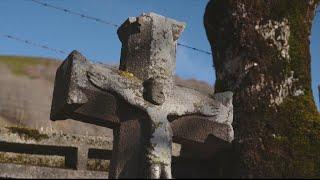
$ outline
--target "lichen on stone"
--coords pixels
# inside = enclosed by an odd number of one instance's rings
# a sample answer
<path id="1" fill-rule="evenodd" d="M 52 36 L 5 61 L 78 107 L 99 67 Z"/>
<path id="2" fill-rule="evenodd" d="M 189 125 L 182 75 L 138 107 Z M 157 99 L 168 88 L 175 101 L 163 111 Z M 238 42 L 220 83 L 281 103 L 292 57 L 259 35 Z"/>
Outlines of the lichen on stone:
<path id="1" fill-rule="evenodd" d="M 291 91 L 293 86 L 293 83 L 299 80 L 295 78 L 294 77 L 294 72 L 292 71 L 290 76 L 285 79 L 282 83 L 278 85 L 273 87 L 278 93 L 276 96 L 272 96 L 272 94 L 271 93 L 270 105 L 277 104 L 275 105 L 280 105 L 283 101 L 288 95 L 292 95 Z"/>
<path id="2" fill-rule="evenodd" d="M 263 20 L 257 22 L 255 29 L 264 39 L 268 40 L 268 45 L 271 46 L 275 46 L 279 52 L 280 53 L 280 57 L 284 58 L 282 59 L 290 60 L 289 50 L 290 46 L 289 44 L 290 30 L 289 22 L 287 18 L 284 18 L 281 22 L 270 20 L 266 21 L 268 22 L 264 24 L 262 24 Z"/>
<path id="3" fill-rule="evenodd" d="M 11 131 L 9 132 L 16 133 L 20 136 L 23 137 L 28 140 L 28 139 L 33 140 L 40 141 L 44 139 L 48 139 L 50 137 L 46 134 L 43 134 L 39 132 L 39 131 L 35 129 L 31 129 L 22 127 L 5 127 Z"/>
<path id="4" fill-rule="evenodd" d="M 319 138 L 320 118 L 313 101 L 311 88 L 309 38 L 315 7 L 319 0 L 302 0 L 238 1 L 212 0 L 207 7 L 205 18 L 205 24 L 208 37 L 214 51 L 214 61 L 217 74 L 216 91 L 234 90 L 235 94 L 234 102 L 235 106 L 235 120 L 236 140 L 242 141 L 240 145 L 235 140 L 234 153 L 235 157 L 230 160 L 230 165 L 236 164 L 236 171 L 230 171 L 230 166 L 224 164 L 230 154 L 222 158 L 219 166 L 222 170 L 224 177 L 229 177 L 232 172 L 236 173 L 234 177 L 319 177 L 320 168 L 319 161 Z M 243 73 L 246 65 L 254 61 L 260 65 L 256 68 L 249 68 L 247 74 Z M 248 14 L 247 18 L 242 18 L 239 8 L 243 3 Z M 233 67 L 230 72 L 227 67 Z"/>
<path id="5" fill-rule="evenodd" d="M 107 172 L 109 171 L 110 161 L 111 160 L 97 159 L 88 159 L 87 164 L 87 170 L 99 171 L 103 171 Z"/>
<path id="6" fill-rule="evenodd" d="M 25 154 L 22 153 L 0 152 L 0 163 L 11 163 L 16 164 L 33 165 L 38 166 L 53 167 L 64 168 L 65 166 L 65 158 L 61 156 L 53 155 L 48 156 L 46 155 Z"/>
<path id="7" fill-rule="evenodd" d="M 133 74 L 127 71 L 121 71 L 120 69 L 119 74 L 122 76 L 128 78 L 132 78 L 135 76 Z"/>

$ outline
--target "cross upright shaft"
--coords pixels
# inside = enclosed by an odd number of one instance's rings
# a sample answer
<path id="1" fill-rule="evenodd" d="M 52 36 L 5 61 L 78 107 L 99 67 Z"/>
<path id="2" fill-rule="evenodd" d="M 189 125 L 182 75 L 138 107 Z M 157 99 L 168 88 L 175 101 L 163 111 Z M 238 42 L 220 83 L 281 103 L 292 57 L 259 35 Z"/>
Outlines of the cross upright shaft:
<path id="1" fill-rule="evenodd" d="M 121 26 L 118 30 L 118 34 L 119 38 L 122 43 L 120 66 L 120 70 L 127 71 L 134 74 L 137 77 L 144 81 L 148 80 L 146 84 L 147 92 L 151 96 L 146 96 L 147 99 L 157 104 L 162 104 L 165 98 L 171 96 L 174 83 L 174 78 L 176 63 L 176 42 L 184 28 L 185 24 L 151 12 L 152 13 L 144 13 L 138 17 L 131 17 L 121 25 Z M 158 93 L 153 91 L 159 91 L 163 90 L 164 97 L 160 98 L 156 97 Z"/>
<path id="2" fill-rule="evenodd" d="M 118 31 L 118 36 L 122 43 L 120 66 L 118 69 L 132 73 L 144 82 L 144 99 L 156 105 L 162 105 L 168 98 L 172 98 L 174 83 L 174 78 L 176 59 L 176 42 L 185 25 L 174 20 L 152 13 L 145 13 L 138 17 L 132 17 L 122 24 Z M 162 110 L 164 108 L 147 108 L 148 119 L 147 126 L 151 134 L 147 134 L 150 138 L 146 145 L 146 159 L 150 166 L 149 171 L 150 178 L 159 178 L 161 174 L 167 178 L 171 178 L 172 134 L 172 130 L 169 122 L 167 119 L 168 112 Z"/>

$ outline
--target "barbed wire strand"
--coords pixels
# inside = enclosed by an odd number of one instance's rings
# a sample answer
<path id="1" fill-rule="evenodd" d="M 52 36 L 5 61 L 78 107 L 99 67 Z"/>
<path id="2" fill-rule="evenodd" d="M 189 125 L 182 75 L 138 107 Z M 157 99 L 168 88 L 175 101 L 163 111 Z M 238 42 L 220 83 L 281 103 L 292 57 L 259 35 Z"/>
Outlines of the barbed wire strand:
<path id="1" fill-rule="evenodd" d="M 64 55 L 68 55 L 67 51 L 54 48 L 50 47 L 46 45 L 41 44 L 33 42 L 33 41 L 23 39 L 12 35 L 4 34 L 0 34 L 0 36 L 4 37 L 5 38 L 17 41 L 31 46 L 40 48 L 50 51 L 60 54 Z M 102 61 L 90 59 L 90 61 L 94 62 L 95 63 L 106 64 L 102 62 Z"/>
<path id="2" fill-rule="evenodd" d="M 82 18 L 91 20 L 101 23 L 105 24 L 110 25 L 116 28 L 120 26 L 116 24 L 115 24 L 99 18 L 91 16 L 81 13 L 73 11 L 72 10 L 61 7 L 56 6 L 46 3 L 36 0 L 28 0 L 38 4 L 43 6 L 46 7 L 51 8 L 62 11 L 66 13 L 67 13 L 78 16 Z"/>
<path id="3" fill-rule="evenodd" d="M 48 50 L 49 51 L 50 51 L 61 54 L 65 55 L 67 54 L 66 51 L 54 48 L 49 47 L 49 46 L 38 43 L 36 43 L 32 41 L 24 39 L 11 35 L 5 34 L 1 34 L 2 37 L 13 40 L 23 43 L 27 44 L 31 46 L 37 47 Z"/>
<path id="4" fill-rule="evenodd" d="M 210 55 L 212 55 L 212 53 L 207 51 L 192 47 L 184 44 L 178 43 L 177 44 L 178 46 L 182 46 L 196 51 L 204 53 Z"/>
<path id="5" fill-rule="evenodd" d="M 99 23 L 101 23 L 107 25 L 113 26 L 114 28 L 118 28 L 119 26 L 119 25 L 105 20 L 100 18 L 95 17 L 87 15 L 82 13 L 76 12 L 66 8 L 55 6 L 51 4 L 45 3 L 38 0 L 27 0 L 36 3 L 45 7 L 51 8 L 62 11 L 63 12 L 74 15 L 79 16 L 79 17 L 95 21 Z M 212 55 L 212 53 L 208 51 L 193 47 L 185 44 L 177 43 L 178 46 L 180 46 L 196 51 L 210 55 Z"/>

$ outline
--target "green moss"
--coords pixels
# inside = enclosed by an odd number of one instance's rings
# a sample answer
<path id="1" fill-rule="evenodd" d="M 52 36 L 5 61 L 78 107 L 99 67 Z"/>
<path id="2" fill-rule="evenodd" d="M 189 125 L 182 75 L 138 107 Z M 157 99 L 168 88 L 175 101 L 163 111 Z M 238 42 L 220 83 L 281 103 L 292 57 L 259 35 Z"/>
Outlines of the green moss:
<path id="1" fill-rule="evenodd" d="M 280 105 L 277 115 L 277 119 L 272 121 L 277 132 L 281 132 L 282 136 L 286 137 L 286 141 L 278 141 L 278 148 L 288 148 L 289 150 L 286 158 L 280 160 L 289 164 L 290 164 L 289 169 L 283 173 L 287 175 L 307 177 L 319 177 L 320 173 L 320 155 L 319 151 L 320 145 L 320 115 L 315 106 L 311 92 L 310 56 L 309 49 L 308 32 L 311 27 L 310 22 L 305 21 L 306 17 L 307 7 L 305 2 L 297 0 L 290 0 L 290 5 L 285 6 L 290 8 L 286 12 L 285 16 L 289 19 L 290 27 L 290 37 L 289 42 L 290 48 L 289 52 L 291 59 L 287 67 L 289 70 L 294 72 L 294 77 L 298 79 L 298 84 L 303 88 L 306 93 L 304 96 L 294 97 L 287 97 L 284 103 Z M 275 139 L 276 142 L 279 139 Z"/>
<path id="2" fill-rule="evenodd" d="M 289 1 L 274 1 L 279 3 L 272 6 L 273 18 L 278 19 L 286 18 L 289 20 L 290 28 L 289 50 L 290 60 L 283 69 L 286 76 L 290 76 L 289 72 L 294 71 L 294 78 L 298 78 L 299 87 L 304 89 L 305 95 L 296 97 L 288 96 L 284 101 L 277 109 L 275 114 L 274 109 L 269 109 L 264 115 L 266 123 L 272 126 L 266 130 L 278 133 L 274 138 L 269 137 L 264 139 L 264 144 L 269 148 L 265 153 L 261 152 L 266 167 L 269 167 L 269 172 L 274 172 L 274 175 L 282 177 L 320 177 L 320 154 L 319 150 L 320 146 L 320 115 L 315 105 L 311 91 L 310 57 L 309 48 L 308 32 L 311 27 L 310 22 L 306 21 L 307 4 L 303 1 L 297 0 L 291 0 Z"/>
<path id="3" fill-rule="evenodd" d="M 222 79 L 216 81 L 215 87 L 218 92 L 229 90 L 233 90 L 235 94 L 233 99 L 235 116 L 233 126 L 235 130 L 235 136 L 239 138 L 242 142 L 234 141 L 235 157 L 227 168 L 226 175 L 230 175 L 230 167 L 235 164 L 238 175 L 248 177 L 320 177 L 320 115 L 316 108 L 311 91 L 310 57 L 309 46 L 309 32 L 313 15 L 312 8 L 305 0 L 267 0 L 244 1 L 240 3 L 236 1 L 215 0 L 211 2 L 210 11 L 206 11 L 208 20 L 210 16 L 210 23 L 206 28 L 209 41 L 216 52 L 214 61 L 217 72 L 224 75 Z M 269 47 L 267 41 L 254 32 L 254 27 L 257 21 L 264 24 L 269 20 L 282 22 L 284 18 L 288 19 L 290 27 L 289 50 L 290 60 L 286 60 L 280 57 L 279 51 L 273 47 Z M 229 74 L 223 70 L 225 64 L 230 62 L 225 59 L 229 47 L 235 56 L 242 53 L 246 54 L 241 60 L 257 59 L 259 65 L 257 69 L 253 69 L 243 78 L 239 77 L 239 72 Z M 284 97 L 284 102 L 278 106 L 270 106 L 270 94 L 274 97 L 279 94 L 279 89 L 274 89 L 273 87 L 282 85 L 284 80 L 290 77 L 292 70 L 294 74 L 294 78 L 299 80 L 293 82 L 291 90 L 300 89 L 304 91 L 304 95 L 296 97 L 292 96 Z M 246 5 L 246 10 L 251 13 L 248 19 L 236 18 L 230 14 L 242 3 Z M 260 91 L 247 92 L 246 90 L 259 81 L 259 74 L 264 74 L 264 80 L 269 84 Z M 236 87 L 234 82 L 240 82 Z M 240 61 L 231 63 L 241 64 Z"/>
<path id="4" fill-rule="evenodd" d="M 87 170 L 100 171 L 109 171 L 110 160 L 94 159 L 88 159 L 87 166 Z"/>
<path id="5" fill-rule="evenodd" d="M 31 66 L 40 65 L 49 66 L 53 61 L 44 60 L 43 58 L 30 57 L 14 56 L 0 56 L 0 66 L 8 66 L 12 73 L 16 75 L 27 75 L 25 71 L 26 67 Z"/>
<path id="6" fill-rule="evenodd" d="M 274 138 L 274 140 L 280 142 L 284 142 L 288 141 L 288 138 L 285 136 L 277 136 L 277 134 Z"/>
<path id="7" fill-rule="evenodd" d="M 224 89 L 227 89 L 222 85 L 224 85 L 222 81 L 218 79 L 216 79 L 214 86 L 216 91 L 218 91 L 218 92 Z"/>
<path id="8" fill-rule="evenodd" d="M 65 161 L 64 157 L 60 156 L 47 156 L 43 155 L 25 154 L 16 153 L 4 152 L 0 152 L 0 163 L 11 163 L 15 164 L 32 165 L 41 166 L 52 167 L 56 167 L 63 168 L 65 165 Z"/>
<path id="9" fill-rule="evenodd" d="M 48 139 L 49 138 L 48 135 L 44 134 L 41 134 L 38 130 L 26 128 L 20 127 L 6 127 L 11 133 L 15 133 L 19 135 L 20 137 L 24 137 L 25 139 L 29 139 L 33 140 L 40 141 L 44 139 Z"/>
<path id="10" fill-rule="evenodd" d="M 163 122 L 157 122 L 154 124 L 155 128 L 156 129 L 157 129 L 163 125 Z"/>
<path id="11" fill-rule="evenodd" d="M 286 98 L 284 102 L 278 107 L 278 111 L 275 115 L 272 110 L 267 113 L 265 118 L 268 123 L 272 125 L 273 131 L 277 132 L 278 136 L 266 138 L 265 143 L 268 147 L 268 152 L 265 156 L 265 164 L 274 168 L 273 171 L 278 172 L 277 176 L 290 177 L 319 177 L 320 171 L 320 150 L 319 152 L 320 144 L 320 116 L 318 112 L 314 110 L 314 103 L 311 95 L 308 94 L 304 96 Z M 284 169 L 277 169 L 283 166 Z"/>

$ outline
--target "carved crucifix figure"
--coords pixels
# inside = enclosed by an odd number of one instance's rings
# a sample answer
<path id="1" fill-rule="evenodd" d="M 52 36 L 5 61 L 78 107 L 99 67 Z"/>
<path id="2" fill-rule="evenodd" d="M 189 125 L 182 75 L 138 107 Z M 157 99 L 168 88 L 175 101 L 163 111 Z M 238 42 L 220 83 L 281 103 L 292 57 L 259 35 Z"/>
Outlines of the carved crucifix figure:
<path id="1" fill-rule="evenodd" d="M 175 67 L 176 42 L 184 28 L 184 24 L 171 19 L 160 16 L 153 13 L 148 13 L 136 18 L 130 18 L 119 28 L 118 33 L 120 39 L 122 43 L 120 70 L 131 72 L 136 76 L 143 81 L 144 90 L 143 95 L 143 101 L 149 101 L 152 105 L 148 107 L 146 106 L 142 107 L 147 113 L 150 121 L 149 125 L 150 133 L 150 140 L 147 146 L 146 153 L 147 161 L 150 165 L 150 174 L 154 178 L 160 176 L 161 172 L 164 172 L 164 177 L 171 178 L 171 157 L 172 131 L 169 123 L 167 119 L 168 113 L 168 108 L 171 104 L 165 103 L 172 98 L 174 82 L 173 79 Z"/>
<path id="2" fill-rule="evenodd" d="M 233 138 L 233 130 L 231 125 L 233 117 L 232 98 L 232 92 L 216 94 L 213 98 L 194 90 L 175 85 L 173 81 L 175 66 L 176 42 L 184 27 L 183 23 L 149 12 L 138 17 L 130 18 L 118 29 L 118 34 L 122 44 L 120 70 L 106 67 L 100 64 L 93 64 L 87 61 L 83 56 L 76 52 L 72 53 L 57 71 L 51 116 L 51 119 L 64 119 L 68 117 L 80 119 L 90 122 L 94 116 L 99 119 L 107 119 L 112 125 L 106 125 L 114 128 L 114 148 L 110 171 L 111 178 L 140 176 L 138 175 L 126 175 L 136 167 L 147 170 L 142 177 L 153 178 L 171 178 L 172 136 L 175 134 L 181 138 L 192 139 L 185 134 L 181 127 L 185 126 L 178 123 L 174 125 L 169 122 L 169 117 L 181 117 L 189 115 L 198 115 L 206 118 L 207 127 L 212 127 L 217 124 L 222 126 L 216 126 L 217 131 L 211 129 L 209 133 L 205 130 L 195 137 L 199 139 L 206 139 L 208 134 L 212 134 L 225 141 L 230 142 Z M 131 126 L 127 126 L 127 129 L 121 130 L 126 121 L 121 120 L 124 114 L 129 114 L 138 118 L 140 124 L 139 136 L 140 140 L 136 142 L 140 146 L 137 150 L 132 145 L 127 149 L 123 150 L 121 146 L 125 146 L 122 142 L 122 133 L 129 133 L 136 134 Z M 94 114 L 88 107 L 103 105 L 95 102 L 100 101 L 105 97 L 109 97 L 107 102 L 111 104 L 115 101 L 123 108 L 127 106 L 135 108 L 134 112 L 116 110 L 106 106 L 106 112 Z M 134 160 L 131 156 L 119 163 L 117 158 L 135 151 L 144 158 L 134 161 L 134 165 L 130 165 L 129 161 Z M 132 170 L 123 171 L 128 166 Z M 95 94 L 100 94 L 101 98 L 97 98 Z M 198 124 L 203 124 L 200 120 Z M 128 119 L 132 118 L 125 115 Z"/>

